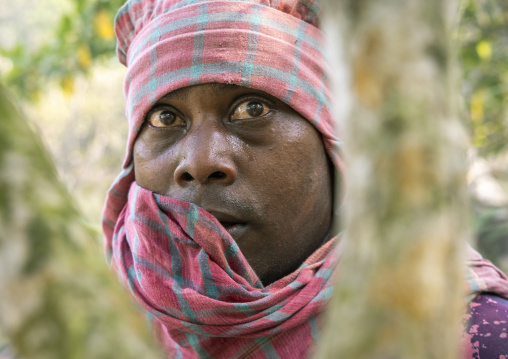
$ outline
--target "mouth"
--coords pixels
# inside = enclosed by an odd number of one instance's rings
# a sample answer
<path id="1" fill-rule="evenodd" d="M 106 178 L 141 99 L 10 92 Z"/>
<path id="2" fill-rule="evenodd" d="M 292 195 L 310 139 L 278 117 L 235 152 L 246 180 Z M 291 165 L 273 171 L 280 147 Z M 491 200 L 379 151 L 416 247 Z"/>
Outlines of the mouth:
<path id="1" fill-rule="evenodd" d="M 240 225 L 240 223 L 231 222 L 223 221 L 219 221 L 220 224 L 227 230 L 228 230 L 235 227 L 236 226 Z"/>
<path id="2" fill-rule="evenodd" d="M 227 222 L 219 221 L 219 222 L 231 235 L 231 232 L 235 232 L 236 233 L 241 228 L 247 224 L 239 222 L 238 223 L 232 222 Z"/>
<path id="3" fill-rule="evenodd" d="M 245 231 L 246 227 L 246 223 L 236 223 L 224 222 L 220 222 L 221 224 L 230 235 L 237 242 Z"/>
<path id="4" fill-rule="evenodd" d="M 226 231 L 236 240 L 241 236 L 247 227 L 247 223 L 236 217 L 232 215 L 226 213 L 210 210 L 207 211 L 214 216 L 219 222 Z"/>

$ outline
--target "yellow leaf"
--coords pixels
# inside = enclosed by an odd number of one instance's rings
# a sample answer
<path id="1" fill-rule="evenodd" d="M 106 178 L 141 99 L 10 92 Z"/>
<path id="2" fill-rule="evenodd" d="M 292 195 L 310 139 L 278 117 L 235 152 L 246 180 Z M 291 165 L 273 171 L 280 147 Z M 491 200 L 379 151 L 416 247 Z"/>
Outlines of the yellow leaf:
<path id="1" fill-rule="evenodd" d="M 40 101 L 41 97 L 41 91 L 39 90 L 33 90 L 29 92 L 29 97 L 31 102 L 34 103 L 38 103 Z"/>
<path id="2" fill-rule="evenodd" d="M 96 13 L 94 22 L 95 28 L 96 33 L 102 38 L 106 40 L 112 40 L 115 35 L 113 25 L 113 21 L 109 13 L 104 10 L 101 10 Z"/>
<path id="3" fill-rule="evenodd" d="M 89 68 L 92 62 L 92 59 L 90 50 L 88 46 L 86 45 L 80 45 L 77 50 L 77 54 L 78 62 L 81 67 L 85 69 Z"/>
<path id="4" fill-rule="evenodd" d="M 490 60 L 492 53 L 492 48 L 490 42 L 486 41 L 487 40 L 483 40 L 476 44 L 476 50 L 479 57 L 484 60 Z"/>
<path id="5" fill-rule="evenodd" d="M 470 107 L 471 117 L 474 123 L 478 124 L 482 122 L 484 118 L 484 95 L 483 91 L 477 91 L 472 95 L 470 103 Z"/>
<path id="6" fill-rule="evenodd" d="M 476 127 L 474 133 L 474 145 L 477 147 L 482 147 L 486 145 L 487 143 L 487 136 L 488 136 L 490 132 L 488 127 L 484 124 L 481 125 Z"/>
<path id="7" fill-rule="evenodd" d="M 62 91 L 66 96 L 70 96 L 73 94 L 74 90 L 74 78 L 68 75 L 66 75 L 60 80 L 60 84 Z"/>

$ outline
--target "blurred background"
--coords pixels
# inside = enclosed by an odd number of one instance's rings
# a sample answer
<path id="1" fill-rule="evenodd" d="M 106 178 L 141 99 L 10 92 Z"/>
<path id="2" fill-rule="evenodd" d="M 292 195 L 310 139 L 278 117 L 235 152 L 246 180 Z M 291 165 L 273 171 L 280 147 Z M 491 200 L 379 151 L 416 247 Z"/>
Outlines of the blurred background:
<path id="1" fill-rule="evenodd" d="M 2 0 L 0 4 L 0 80 L 12 93 L 25 115 L 42 138 L 54 158 L 61 178 L 76 201 L 87 222 L 99 231 L 101 214 L 105 192 L 120 170 L 125 148 L 127 130 L 122 89 L 122 81 L 125 70 L 116 59 L 113 17 L 124 0 L 22 0 L 10 1 Z M 472 206 L 472 214 L 478 247 L 483 254 L 508 272 L 508 0 L 463 0 L 460 11 L 460 24 L 455 35 L 457 41 L 461 68 L 462 118 L 470 136 L 468 180 Z"/>

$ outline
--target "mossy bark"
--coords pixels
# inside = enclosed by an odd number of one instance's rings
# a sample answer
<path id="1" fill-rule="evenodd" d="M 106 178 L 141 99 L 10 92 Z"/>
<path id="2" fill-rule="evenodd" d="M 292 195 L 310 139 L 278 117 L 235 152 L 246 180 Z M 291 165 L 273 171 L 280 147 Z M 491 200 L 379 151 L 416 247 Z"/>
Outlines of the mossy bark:
<path id="1" fill-rule="evenodd" d="M 136 311 L 125 293 L 108 269 L 99 239 L 100 235 L 84 223 L 66 190 L 59 180 L 53 163 L 33 129 L 22 117 L 0 85 L 0 227 L 0 331 L 8 341 L 12 351 L 20 358 L 54 359 L 103 358 L 160 358 L 158 346 L 153 343 L 142 314 Z"/>
<path id="2" fill-rule="evenodd" d="M 336 290 L 332 298 L 322 341 L 318 345 L 317 358 L 381 358 L 444 359 L 458 357 L 461 314 L 464 308 L 463 295 L 463 243 L 469 235 L 465 177 L 466 160 L 465 135 L 457 116 L 453 50 L 450 44 L 450 26 L 455 2 L 439 0 L 418 1 L 414 0 L 331 0 L 326 2 L 327 21 L 339 23 L 340 37 L 345 49 L 343 58 L 350 74 L 351 109 L 342 127 L 346 165 L 342 224 L 345 228 L 345 247 L 339 269 Z"/>

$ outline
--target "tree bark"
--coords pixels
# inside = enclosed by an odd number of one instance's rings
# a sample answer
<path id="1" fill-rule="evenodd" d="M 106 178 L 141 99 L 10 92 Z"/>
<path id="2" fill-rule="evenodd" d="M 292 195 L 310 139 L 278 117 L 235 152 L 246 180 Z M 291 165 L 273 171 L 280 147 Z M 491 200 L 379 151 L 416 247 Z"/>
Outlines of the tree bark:
<path id="1" fill-rule="evenodd" d="M 325 0 L 325 28 L 331 41 L 338 40 L 345 44 L 343 61 L 348 71 L 336 70 L 350 75 L 350 93 L 341 93 L 337 103 L 343 103 L 344 96 L 352 99 L 351 110 L 344 120 L 340 118 L 346 163 L 342 224 L 345 229 L 345 247 L 339 268 L 336 289 L 331 301 L 322 340 L 318 346 L 316 358 L 422 358 L 457 358 L 461 316 L 464 309 L 462 267 L 463 243 L 469 235 L 465 177 L 466 160 L 465 143 L 466 136 L 457 117 L 457 95 L 454 77 L 455 56 L 449 40 L 455 1 L 431 0 L 426 1 L 406 0 Z M 334 30 L 340 30 L 339 38 L 335 38 Z M 341 50 L 339 45 L 330 47 Z"/>
<path id="2" fill-rule="evenodd" d="M 126 294 L 108 270 L 97 233 L 85 225 L 73 204 L 65 188 L 59 181 L 53 164 L 35 132 L 23 119 L 0 87 L 0 201 L 0 331 L 7 338 L 16 358 L 59 359 L 98 358 L 159 358 L 158 346 L 153 343 L 142 315 L 135 311 Z"/>

